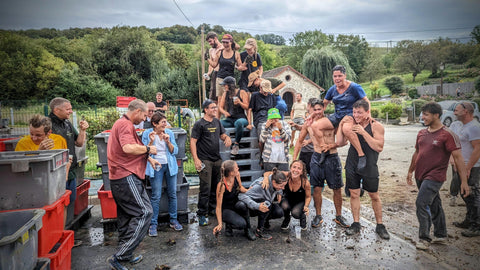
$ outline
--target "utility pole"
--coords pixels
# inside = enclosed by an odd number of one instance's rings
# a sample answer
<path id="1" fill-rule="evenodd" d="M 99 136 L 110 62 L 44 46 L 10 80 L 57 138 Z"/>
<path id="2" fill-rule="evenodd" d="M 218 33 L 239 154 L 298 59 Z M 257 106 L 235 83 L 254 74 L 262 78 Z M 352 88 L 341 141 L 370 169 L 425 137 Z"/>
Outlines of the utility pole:
<path id="1" fill-rule="evenodd" d="M 205 51 L 205 42 L 204 31 L 204 27 L 202 24 L 201 29 L 201 58 L 202 62 L 201 69 L 201 74 L 205 74 L 205 57 L 204 59 Z M 201 105 L 206 98 L 206 89 L 205 80 L 202 76 L 202 96 L 200 99 L 200 100 Z"/>

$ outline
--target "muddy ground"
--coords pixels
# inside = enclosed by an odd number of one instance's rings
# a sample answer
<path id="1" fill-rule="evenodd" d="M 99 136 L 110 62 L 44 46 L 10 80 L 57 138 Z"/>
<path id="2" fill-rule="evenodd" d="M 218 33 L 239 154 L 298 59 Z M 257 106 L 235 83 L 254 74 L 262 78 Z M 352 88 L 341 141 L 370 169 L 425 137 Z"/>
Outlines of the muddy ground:
<path id="1" fill-rule="evenodd" d="M 413 243 L 418 240 L 418 223 L 415 212 L 415 202 L 417 194 L 417 187 L 406 185 L 406 177 L 413 152 L 417 133 L 424 127 L 419 124 L 400 126 L 392 125 L 386 126 L 385 141 L 384 149 L 379 158 L 380 182 L 379 190 L 383 205 L 384 222 L 388 230 L 398 236 Z M 441 193 L 442 202 L 446 217 L 449 239 L 449 248 L 435 248 L 428 251 L 439 260 L 455 268 L 477 268 L 480 262 L 480 237 L 472 238 L 466 238 L 461 235 L 462 230 L 453 226 L 452 222 L 464 220 L 466 210 L 462 200 L 457 200 L 457 207 L 449 206 L 450 199 L 449 190 L 451 173 L 449 169 L 446 183 L 442 186 Z M 366 194 L 361 200 L 362 206 L 361 215 L 371 221 L 375 221 L 369 198 Z M 339 150 L 341 161 L 345 162 L 348 147 Z M 332 199 L 332 192 L 326 187 L 325 197 Z M 349 199 L 344 197 L 344 207 L 350 208 Z"/>

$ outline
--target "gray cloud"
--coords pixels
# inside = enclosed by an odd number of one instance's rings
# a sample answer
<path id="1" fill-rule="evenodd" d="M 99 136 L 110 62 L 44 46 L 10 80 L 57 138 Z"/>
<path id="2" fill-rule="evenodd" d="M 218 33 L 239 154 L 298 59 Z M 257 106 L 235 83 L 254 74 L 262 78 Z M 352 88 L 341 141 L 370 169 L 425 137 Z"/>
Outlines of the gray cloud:
<path id="1" fill-rule="evenodd" d="M 480 24 L 477 13 L 480 8 L 480 1 L 470 0 L 426 0 L 422 1 L 414 0 L 387 1 L 381 0 L 360 1 L 350 0 L 325 0 L 321 1 L 313 0 L 298 1 L 276 0 L 246 0 L 242 1 L 198 0 L 175 0 L 196 28 L 201 23 L 221 25 L 228 29 L 248 32 L 252 34 L 277 33 L 287 38 L 292 37 L 292 33 L 318 29 L 330 34 L 347 33 L 364 35 L 369 41 L 410 39 L 429 39 L 443 36 L 455 38 L 466 37 L 475 25 Z M 81 1 L 67 0 L 5 0 L 0 2 L 0 29 L 56 28 L 61 29 L 73 27 L 112 27 L 118 25 L 157 27 L 164 27 L 178 24 L 191 26 L 171 0 L 102 0 L 85 0 Z M 419 31 L 417 30 L 443 29 L 439 31 Z M 454 30 L 445 29 L 458 28 Z"/>

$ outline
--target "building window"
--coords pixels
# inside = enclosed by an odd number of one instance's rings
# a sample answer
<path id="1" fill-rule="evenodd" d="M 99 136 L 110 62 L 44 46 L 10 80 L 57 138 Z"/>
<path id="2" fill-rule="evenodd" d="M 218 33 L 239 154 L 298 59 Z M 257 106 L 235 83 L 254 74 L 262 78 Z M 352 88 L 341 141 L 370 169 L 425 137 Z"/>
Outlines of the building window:
<path id="1" fill-rule="evenodd" d="M 285 78 L 286 81 L 290 81 L 291 80 L 291 76 L 290 75 L 286 75 Z"/>

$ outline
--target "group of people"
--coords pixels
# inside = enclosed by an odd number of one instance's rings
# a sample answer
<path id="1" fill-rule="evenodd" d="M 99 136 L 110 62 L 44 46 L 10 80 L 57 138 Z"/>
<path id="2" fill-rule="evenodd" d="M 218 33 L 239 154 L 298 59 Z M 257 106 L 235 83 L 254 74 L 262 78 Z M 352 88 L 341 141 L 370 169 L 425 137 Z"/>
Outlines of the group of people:
<path id="1" fill-rule="evenodd" d="M 360 197 L 362 190 L 367 191 L 371 199 L 376 221 L 376 232 L 382 240 L 391 238 L 382 222 L 382 206 L 378 191 L 379 185 L 378 157 L 384 146 L 384 126 L 370 116 L 370 102 L 361 86 L 346 79 L 346 68 L 337 65 L 333 69 L 334 85 L 328 90 L 323 100 L 313 98 L 303 105 L 301 93 L 297 95 L 290 122 L 284 121 L 275 93 L 286 84 L 272 78 L 262 78 L 263 69 L 254 38 L 247 39 L 244 52 L 236 53 L 239 47 L 227 33 L 220 44 L 215 33 L 208 33 L 207 40 L 212 47 L 207 57 L 210 71 L 203 77 L 213 80 L 211 98 L 202 103 L 203 117 L 195 122 L 191 132 L 190 149 L 200 180 L 197 215 L 200 226 L 208 226 L 208 217 L 215 216 L 218 221 L 212 232 L 216 235 L 224 229 L 227 236 L 232 235 L 234 229 L 243 230 L 248 240 L 271 239 L 269 220 L 283 218 L 280 229 L 287 230 L 292 218 L 299 219 L 301 229 L 307 229 L 307 216 L 312 215 L 311 225 L 319 228 L 324 221 L 322 214 L 322 191 L 326 183 L 333 191 L 335 214 L 334 222 L 344 228 L 347 236 L 360 233 Z M 126 269 L 123 262 L 138 263 L 144 257 L 132 253 L 147 234 L 157 236 L 158 218 L 163 179 L 166 180 L 169 205 L 170 227 L 178 231 L 183 229 L 177 219 L 176 198 L 176 176 L 178 169 L 176 158 L 178 148 L 163 111 L 167 109 L 161 93 L 157 93 L 157 103 L 147 103 L 138 99 L 131 101 L 126 112 L 112 127 L 107 148 L 108 163 L 112 194 L 117 206 L 119 249 L 107 260 L 113 269 Z M 430 243 L 445 243 L 447 238 L 445 219 L 438 190 L 446 179 L 446 172 L 449 162 L 454 165 L 455 182 L 467 205 L 467 214 L 464 221 L 456 222 L 455 226 L 467 229 L 462 234 L 468 237 L 480 235 L 480 126 L 473 118 L 473 106 L 468 103 L 460 103 L 454 111 L 460 122 L 448 129 L 439 122 L 442 111 L 437 103 L 428 103 L 422 109 L 425 124 L 428 128 L 419 132 L 407 179 L 408 184 L 413 184 L 413 172 L 419 190 L 416 203 L 420 237 L 416 248 L 426 249 Z M 85 120 L 79 122 L 80 131 L 76 130 L 68 120 L 72 110 L 70 101 L 56 97 L 50 104 L 52 112 L 48 118 L 37 116 L 30 121 L 30 135 L 19 141 L 16 150 L 35 150 L 68 148 L 72 156 L 66 187 L 71 190 L 74 202 L 76 157 L 74 147 L 83 145 L 88 124 Z M 264 176 L 252 182 L 249 188 L 243 187 L 238 164 L 233 160 L 221 160 L 220 143 L 231 148 L 232 157 L 238 154 L 244 129 L 254 127 L 258 135 Z M 349 193 L 353 223 L 349 224 L 342 215 L 342 165 L 336 149 L 345 145 L 350 142 L 345 168 L 346 183 L 345 192 Z M 328 117 L 324 116 L 324 108 L 331 102 L 335 104 L 335 112 Z M 144 182 L 145 176 L 149 176 L 152 189 L 151 198 L 147 194 Z M 226 134 L 225 127 L 235 127 L 234 141 Z M 243 73 L 238 84 L 233 75 L 234 66 Z M 142 123 L 146 129 L 140 139 L 135 126 Z M 257 225 L 254 230 L 249 219 L 257 215 Z M 289 145 L 294 147 L 293 161 L 289 159 Z M 295 144 L 292 129 L 301 132 Z M 313 197 L 315 216 L 310 213 L 309 206 Z M 430 228 L 433 223 L 435 236 L 430 238 Z"/>

